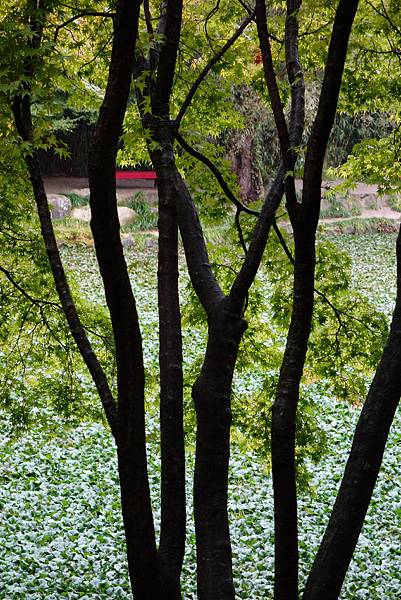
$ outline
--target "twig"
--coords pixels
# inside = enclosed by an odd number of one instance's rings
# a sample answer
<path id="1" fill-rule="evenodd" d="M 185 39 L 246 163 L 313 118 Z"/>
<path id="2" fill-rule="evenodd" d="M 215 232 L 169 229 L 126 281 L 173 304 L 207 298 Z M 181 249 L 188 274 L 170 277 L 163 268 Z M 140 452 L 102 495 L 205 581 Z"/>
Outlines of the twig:
<path id="1" fill-rule="evenodd" d="M 175 123 L 178 131 L 179 126 L 199 87 L 205 78 L 218 61 L 220 60 L 225 53 L 235 42 L 241 35 L 245 29 L 253 20 L 254 16 L 254 12 L 244 20 L 230 39 L 221 47 L 203 69 L 193 84 L 186 97 L 181 107 L 175 120 Z"/>
<path id="2" fill-rule="evenodd" d="M 71 17 L 63 23 L 58 25 L 55 30 L 54 37 L 54 41 L 56 41 L 60 30 L 68 25 L 73 22 L 82 17 L 90 16 L 99 17 L 114 18 L 117 13 L 109 12 L 85 11 Z"/>
<path id="3" fill-rule="evenodd" d="M 59 304 L 41 299 L 37 299 L 33 297 L 23 288 L 18 284 L 12 275 L 8 270 L 1 266 L 0 265 L 0 270 L 18 291 L 25 297 L 33 304 L 39 306 L 48 305 L 46 306 L 51 306 L 60 310 L 63 308 Z"/>
<path id="4" fill-rule="evenodd" d="M 367 329 L 369 330 L 371 334 L 377 337 L 377 333 L 362 320 L 343 310 L 335 306 L 326 295 L 325 293 L 314 287 L 314 292 L 332 309 L 341 327 L 345 327 L 345 326 L 341 319 L 341 315 L 345 316 L 363 325 Z M 278 226 L 276 220 L 273 223 L 273 228 L 284 251 L 287 256 L 292 264 L 295 265 L 295 260 Z"/>

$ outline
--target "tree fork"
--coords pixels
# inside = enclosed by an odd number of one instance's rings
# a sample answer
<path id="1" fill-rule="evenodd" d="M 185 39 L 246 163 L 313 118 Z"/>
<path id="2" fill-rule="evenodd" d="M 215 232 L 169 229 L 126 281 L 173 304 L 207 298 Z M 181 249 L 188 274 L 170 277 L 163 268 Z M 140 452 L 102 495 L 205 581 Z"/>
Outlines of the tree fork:
<path id="1" fill-rule="evenodd" d="M 272 463 L 275 515 L 275 581 L 274 600 L 296 600 L 298 596 L 298 545 L 295 455 L 296 414 L 299 397 L 299 388 L 304 366 L 311 327 L 313 311 L 315 264 L 315 239 L 320 210 L 322 171 L 324 158 L 330 132 L 334 121 L 352 24 L 357 10 L 358 0 L 340 0 L 335 17 L 318 109 L 308 144 L 305 162 L 302 203 L 291 220 L 294 229 L 295 259 L 292 312 L 290 326 L 273 409 L 272 428 Z M 287 25 L 287 32 L 293 38 L 290 46 L 296 65 L 297 51 L 293 46 L 297 38 L 290 20 Z M 291 119 L 295 136 L 297 129 L 297 94 L 294 95 Z M 303 111 L 303 99 L 299 98 L 298 111 Z M 288 67 L 290 78 L 294 76 L 290 63 Z M 296 8 L 295 2 L 289 2 L 288 7 Z"/>

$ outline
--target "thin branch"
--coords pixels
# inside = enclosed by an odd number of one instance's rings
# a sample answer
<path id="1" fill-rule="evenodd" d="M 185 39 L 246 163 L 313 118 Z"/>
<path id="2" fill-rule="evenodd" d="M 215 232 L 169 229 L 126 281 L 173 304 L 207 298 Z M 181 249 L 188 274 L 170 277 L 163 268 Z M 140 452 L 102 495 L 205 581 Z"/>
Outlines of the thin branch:
<path id="1" fill-rule="evenodd" d="M 5 276 L 20 293 L 33 304 L 39 306 L 48 305 L 46 306 L 51 306 L 59 310 L 63 310 L 60 304 L 40 299 L 37 299 L 33 297 L 23 288 L 17 282 L 14 278 L 12 274 L 8 270 L 1 266 L 0 265 L 0 270 Z"/>
<path id="2" fill-rule="evenodd" d="M 145 21 L 146 21 L 147 32 L 152 35 L 153 33 L 153 29 L 152 18 L 149 5 L 149 0 L 144 0 L 143 6 L 144 6 Z"/>
<path id="3" fill-rule="evenodd" d="M 199 87 L 211 70 L 241 35 L 247 26 L 253 21 L 255 13 L 254 12 L 244 20 L 230 39 L 216 53 L 203 69 L 193 84 L 186 97 L 181 107 L 175 120 L 175 123 L 178 131 L 179 126 Z"/>
<path id="4" fill-rule="evenodd" d="M 71 17 L 67 20 L 61 24 L 57 25 L 55 30 L 54 37 L 54 41 L 56 41 L 60 30 L 65 27 L 69 25 L 70 23 L 74 22 L 80 18 L 90 16 L 97 17 L 114 18 L 117 13 L 109 12 L 85 11 Z"/>
<path id="5" fill-rule="evenodd" d="M 204 22 L 204 29 L 206 38 L 212 51 L 214 52 L 214 49 L 211 42 L 208 30 L 208 23 L 211 18 L 217 13 L 220 7 L 220 1 L 222 0 L 217 0 L 216 4 L 211 10 L 206 17 L 205 21 Z"/>
<path id="6" fill-rule="evenodd" d="M 176 132 L 176 139 L 183 149 L 206 166 L 214 175 L 227 198 L 233 203 L 238 210 L 254 216 L 258 216 L 260 212 L 249 208 L 238 200 L 229 187 L 220 171 L 212 161 L 197 150 L 190 146 L 186 140 L 182 136 L 179 132 Z"/>
<path id="7" fill-rule="evenodd" d="M 105 43 L 96 53 L 93 57 L 92 59 L 80 66 L 78 71 L 80 71 L 94 62 L 107 47 L 110 43 L 112 40 L 114 36 L 114 32 L 112 32 Z"/>
<path id="8" fill-rule="evenodd" d="M 358 322 L 364 326 L 370 333 L 376 337 L 378 337 L 376 332 L 368 325 L 364 321 L 345 311 L 335 306 L 325 293 L 315 287 L 314 286 L 314 291 L 333 311 L 341 327 L 345 327 L 345 326 L 341 319 L 341 315 L 345 316 L 352 320 Z M 295 265 L 295 260 L 286 242 L 278 225 L 276 219 L 273 223 L 273 228 L 282 247 L 286 255 L 292 264 Z"/>
<path id="9" fill-rule="evenodd" d="M 235 223 L 241 247 L 243 248 L 245 256 L 247 255 L 248 250 L 245 242 L 241 225 L 240 221 L 241 209 L 237 208 L 237 210 L 235 216 Z"/>
<path id="10" fill-rule="evenodd" d="M 383 9 L 383 13 L 377 8 L 374 5 L 370 0 L 365 0 L 370 7 L 380 16 L 386 20 L 394 31 L 400 36 L 401 36 L 401 30 L 397 27 L 388 13 L 388 12 L 384 4 L 383 0 L 381 0 L 381 4 Z"/>

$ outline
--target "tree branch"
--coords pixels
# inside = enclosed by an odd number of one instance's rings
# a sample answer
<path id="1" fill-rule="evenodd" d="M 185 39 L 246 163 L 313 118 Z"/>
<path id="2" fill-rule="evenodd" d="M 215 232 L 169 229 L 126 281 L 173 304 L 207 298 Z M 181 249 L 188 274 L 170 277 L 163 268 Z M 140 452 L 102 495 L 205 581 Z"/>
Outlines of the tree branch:
<path id="1" fill-rule="evenodd" d="M 99 12 L 85 11 L 71 17 L 67 20 L 61 24 L 57 25 L 55 30 L 54 37 L 54 41 L 56 41 L 60 30 L 75 21 L 82 17 L 91 16 L 97 17 L 114 18 L 116 15 L 116 13 L 110 12 Z"/>
<path id="2" fill-rule="evenodd" d="M 248 25 L 253 21 L 255 13 L 253 11 L 251 15 L 244 20 L 233 35 L 231 37 L 212 58 L 203 69 L 193 84 L 186 97 L 176 117 L 175 122 L 177 130 L 179 129 L 181 122 L 195 95 L 199 87 L 211 70 L 224 55 L 226 52 L 242 34 Z"/>
<path id="3" fill-rule="evenodd" d="M 189 145 L 187 141 L 183 138 L 181 134 L 177 131 L 175 136 L 178 142 L 186 152 L 201 162 L 213 173 L 226 197 L 231 201 L 238 210 L 254 216 L 258 216 L 259 212 L 248 207 L 239 201 L 229 187 L 220 171 L 212 161 L 200 152 Z"/>

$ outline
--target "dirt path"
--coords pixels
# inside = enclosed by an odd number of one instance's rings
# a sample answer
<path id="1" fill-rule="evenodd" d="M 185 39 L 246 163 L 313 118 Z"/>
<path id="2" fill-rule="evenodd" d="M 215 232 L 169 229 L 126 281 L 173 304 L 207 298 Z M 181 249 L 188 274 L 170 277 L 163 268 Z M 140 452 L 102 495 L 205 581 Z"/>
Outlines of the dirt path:
<path id="1" fill-rule="evenodd" d="M 76 191 L 87 191 L 87 195 L 89 195 L 89 183 L 87 178 L 67 177 L 53 177 L 45 177 L 44 180 L 45 189 L 48 194 L 68 194 L 73 193 Z M 141 191 L 152 201 L 157 195 L 157 190 L 153 187 L 153 183 L 147 184 L 147 181 L 133 181 L 128 183 L 118 182 L 117 191 L 117 195 L 118 199 L 124 199 L 131 198 L 137 192 Z"/>
<path id="2" fill-rule="evenodd" d="M 75 190 L 87 190 L 89 196 L 89 184 L 87 178 L 65 177 L 46 177 L 44 180 L 46 192 L 50 194 L 63 194 L 74 193 Z M 372 209 L 362 208 L 361 214 L 350 217 L 322 218 L 321 221 L 327 223 L 334 223 L 340 221 L 371 218 L 381 218 L 390 219 L 396 221 L 401 221 L 401 212 L 396 211 L 385 204 L 377 209 Z M 157 190 L 152 187 L 153 183 L 147 184 L 147 182 L 134 180 L 129 182 L 119 182 L 117 190 L 118 199 L 127 199 L 132 197 L 135 192 L 142 191 L 151 202 L 157 200 Z M 377 186 L 372 184 L 358 183 L 355 189 L 350 191 L 350 195 L 369 196 L 377 196 Z M 322 189 L 326 190 L 336 186 L 341 182 L 338 181 L 324 181 L 322 185 Z M 296 180 L 296 188 L 302 191 L 302 180 Z"/>

